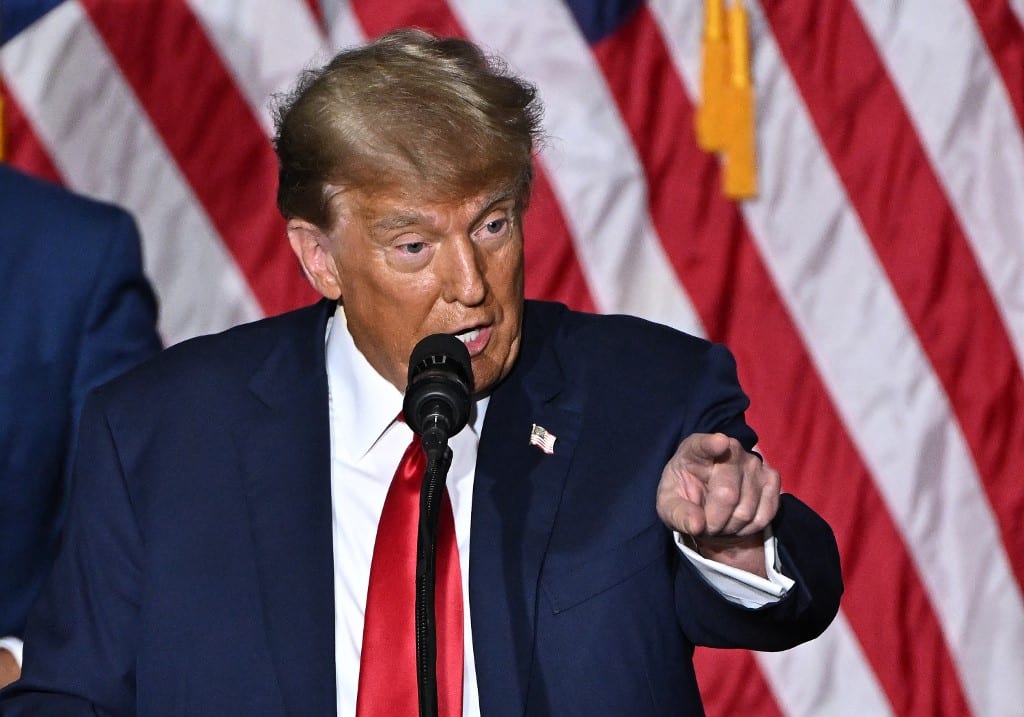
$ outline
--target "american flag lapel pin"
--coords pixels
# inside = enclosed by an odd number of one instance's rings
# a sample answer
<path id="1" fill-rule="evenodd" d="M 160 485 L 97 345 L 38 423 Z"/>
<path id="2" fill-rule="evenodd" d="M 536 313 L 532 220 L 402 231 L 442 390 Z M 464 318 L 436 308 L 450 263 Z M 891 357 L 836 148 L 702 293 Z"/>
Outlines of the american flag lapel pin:
<path id="1" fill-rule="evenodd" d="M 530 444 L 538 447 L 546 454 L 553 454 L 554 450 L 554 445 L 557 438 L 554 434 L 549 432 L 543 427 L 533 423 L 531 430 L 530 437 Z"/>

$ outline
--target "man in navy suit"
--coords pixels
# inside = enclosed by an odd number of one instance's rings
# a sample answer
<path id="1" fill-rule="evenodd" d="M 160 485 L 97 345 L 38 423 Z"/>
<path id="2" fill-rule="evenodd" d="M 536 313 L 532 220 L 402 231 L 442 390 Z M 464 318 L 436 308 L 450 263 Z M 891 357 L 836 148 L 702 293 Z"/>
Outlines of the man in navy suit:
<path id="1" fill-rule="evenodd" d="M 306 73 L 278 111 L 279 201 L 292 247 L 312 285 L 326 298 L 315 306 L 178 345 L 94 394 L 84 413 L 69 532 L 51 583 L 30 619 L 24 679 L 0 700 L 0 713 L 7 715 L 399 715 L 388 705 L 416 664 L 401 665 L 371 698 L 358 682 L 367 654 L 392 651 L 400 637 L 362 643 L 368 581 L 378 524 L 392 475 L 413 433 L 398 415 L 412 348 L 425 336 L 443 332 L 460 339 L 470 354 L 475 392 L 469 425 L 450 440 L 454 458 L 448 477 L 465 610 L 462 685 L 452 715 L 698 715 L 703 713 L 691 658 L 695 644 L 779 651 L 820 635 L 836 613 L 842 588 L 836 545 L 829 527 L 798 499 L 780 495 L 780 475 L 751 451 L 757 437 L 743 419 L 747 404 L 727 349 L 636 318 L 583 315 L 556 304 L 523 300 L 523 216 L 541 112 L 533 89 L 466 43 L 404 30 L 338 56 L 323 69 Z"/>
<path id="2" fill-rule="evenodd" d="M 155 299 L 142 270 L 139 238 L 132 218 L 121 209 L 78 196 L 0 163 L 0 323 L 5 331 L 0 353 L 0 617 L 0 668 L 0 686 L 17 676 L 17 651 L 28 610 L 54 558 L 65 501 L 65 478 L 74 428 L 87 392 L 159 350 Z"/>

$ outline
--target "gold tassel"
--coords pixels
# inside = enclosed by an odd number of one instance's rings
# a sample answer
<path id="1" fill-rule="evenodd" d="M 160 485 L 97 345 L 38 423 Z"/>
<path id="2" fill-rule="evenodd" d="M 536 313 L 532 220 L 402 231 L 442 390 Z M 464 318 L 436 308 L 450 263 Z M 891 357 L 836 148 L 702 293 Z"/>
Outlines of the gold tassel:
<path id="1" fill-rule="evenodd" d="M 724 171 L 724 193 L 732 199 L 745 199 L 753 197 L 757 194 L 755 99 L 750 73 L 750 59 L 747 14 L 742 0 L 734 0 L 728 10 L 728 34 L 731 69 L 726 96 L 726 135 L 723 148 L 725 164 Z"/>
<path id="2" fill-rule="evenodd" d="M 725 134 L 725 95 L 729 81 L 728 72 L 728 64 L 729 60 L 725 21 L 724 0 L 706 0 L 705 9 L 705 18 L 702 47 L 701 100 L 696 112 L 696 129 L 698 145 L 705 151 L 716 151 L 724 148 Z"/>

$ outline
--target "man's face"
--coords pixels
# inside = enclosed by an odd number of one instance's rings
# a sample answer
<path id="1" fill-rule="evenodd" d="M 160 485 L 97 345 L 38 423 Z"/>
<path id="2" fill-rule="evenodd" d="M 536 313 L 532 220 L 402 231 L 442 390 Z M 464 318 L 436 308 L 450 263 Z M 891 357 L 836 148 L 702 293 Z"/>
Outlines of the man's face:
<path id="1" fill-rule="evenodd" d="M 402 391 L 406 387 L 409 355 L 419 340 L 433 333 L 451 334 L 462 340 L 470 353 L 476 394 L 486 392 L 510 371 L 519 351 L 523 303 L 523 247 L 521 223 L 511 191 L 484 192 L 463 202 L 435 204 L 386 193 L 369 196 L 357 191 L 344 191 L 334 198 L 338 219 L 327 235 L 327 251 L 354 343 L 377 371 Z"/>

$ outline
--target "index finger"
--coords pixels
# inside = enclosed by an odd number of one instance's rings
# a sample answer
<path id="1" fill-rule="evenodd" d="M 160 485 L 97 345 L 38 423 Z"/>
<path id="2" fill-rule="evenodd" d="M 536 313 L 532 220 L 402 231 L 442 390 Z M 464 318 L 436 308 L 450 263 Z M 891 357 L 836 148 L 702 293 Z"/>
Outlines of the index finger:
<path id="1" fill-rule="evenodd" d="M 680 450 L 687 458 L 703 462 L 717 462 L 721 459 L 728 456 L 732 448 L 732 438 L 722 433 L 695 433 L 687 437 L 680 446 Z"/>

